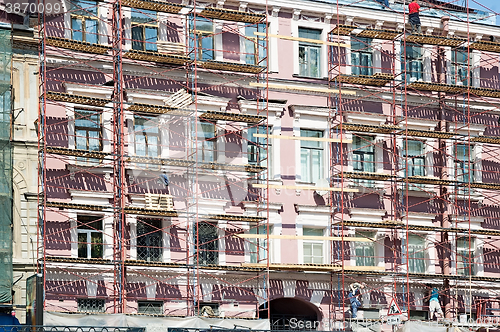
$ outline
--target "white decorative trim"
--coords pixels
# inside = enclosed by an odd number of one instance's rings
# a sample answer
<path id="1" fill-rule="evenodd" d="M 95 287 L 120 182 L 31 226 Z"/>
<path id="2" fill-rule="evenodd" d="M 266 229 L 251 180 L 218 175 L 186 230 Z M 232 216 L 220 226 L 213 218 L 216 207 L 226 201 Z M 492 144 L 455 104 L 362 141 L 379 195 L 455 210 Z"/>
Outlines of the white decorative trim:
<path id="1" fill-rule="evenodd" d="M 387 212 L 386 210 L 375 209 L 361 208 L 351 208 L 349 209 L 350 219 L 355 221 L 370 222 L 375 222 L 373 223 L 381 222 Z"/>

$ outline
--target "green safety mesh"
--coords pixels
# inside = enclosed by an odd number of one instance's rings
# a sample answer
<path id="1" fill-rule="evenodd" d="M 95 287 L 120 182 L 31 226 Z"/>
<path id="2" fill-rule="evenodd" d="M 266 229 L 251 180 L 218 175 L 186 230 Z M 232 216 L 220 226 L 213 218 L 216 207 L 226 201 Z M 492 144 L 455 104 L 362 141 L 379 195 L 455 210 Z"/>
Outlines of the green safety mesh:
<path id="1" fill-rule="evenodd" d="M 0 303 L 8 303 L 12 301 L 12 226 L 12 149 L 10 139 L 11 103 L 10 74 L 12 53 L 11 36 L 10 30 L 0 30 L 0 272 Z"/>

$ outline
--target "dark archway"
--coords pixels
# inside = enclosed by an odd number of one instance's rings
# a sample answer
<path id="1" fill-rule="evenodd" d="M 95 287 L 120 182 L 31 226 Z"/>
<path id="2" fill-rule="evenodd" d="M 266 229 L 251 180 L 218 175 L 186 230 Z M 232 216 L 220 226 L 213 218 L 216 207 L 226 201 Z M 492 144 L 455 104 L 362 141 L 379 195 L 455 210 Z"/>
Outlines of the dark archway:
<path id="1" fill-rule="evenodd" d="M 259 318 L 270 318 L 271 330 L 317 330 L 322 319 L 322 314 L 316 306 L 307 301 L 295 298 L 278 298 L 263 304 L 259 308 Z M 270 309 L 268 312 L 268 303 Z M 270 317 L 267 316 L 269 312 Z"/>

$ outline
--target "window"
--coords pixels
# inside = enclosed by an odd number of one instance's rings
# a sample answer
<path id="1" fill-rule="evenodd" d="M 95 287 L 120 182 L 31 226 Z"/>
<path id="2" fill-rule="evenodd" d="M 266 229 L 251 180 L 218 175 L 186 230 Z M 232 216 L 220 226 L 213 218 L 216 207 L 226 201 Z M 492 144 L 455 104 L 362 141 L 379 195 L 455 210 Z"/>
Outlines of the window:
<path id="1" fill-rule="evenodd" d="M 216 162 L 216 134 L 215 132 L 216 128 L 215 124 L 208 122 L 198 122 L 197 139 L 197 145 L 198 161 L 203 162 Z"/>
<path id="2" fill-rule="evenodd" d="M 325 241 L 319 240 L 309 240 L 303 239 L 303 248 L 304 264 L 324 264 L 323 257 L 323 242 Z M 309 228 L 303 227 L 303 236 L 324 236 L 324 230 L 316 228 Z"/>
<path id="3" fill-rule="evenodd" d="M 373 75 L 372 59 L 373 57 L 371 45 L 372 39 L 370 38 L 363 38 L 359 37 L 351 41 L 351 71 L 352 75 Z"/>
<path id="4" fill-rule="evenodd" d="M 258 164 L 267 168 L 268 164 L 268 158 L 267 154 L 267 150 L 271 148 L 271 140 L 269 140 L 265 137 L 254 137 L 254 134 L 268 134 L 266 126 L 254 126 L 247 129 L 248 137 L 247 153 L 248 155 L 248 163 L 253 165 Z M 271 128 L 269 128 L 269 134 L 271 134 Z M 270 154 L 271 150 L 269 150 Z"/>
<path id="5" fill-rule="evenodd" d="M 90 151 L 100 151 L 102 147 L 101 146 L 101 124 L 100 120 L 101 114 L 95 111 L 79 110 L 75 110 L 75 137 L 76 149 L 80 149 Z"/>
<path id="6" fill-rule="evenodd" d="M 98 29 L 97 10 L 98 6 L 96 1 L 79 0 L 71 1 L 71 24 L 72 40 L 81 41 L 92 43 L 98 43 Z"/>
<path id="7" fill-rule="evenodd" d="M 265 59 L 267 57 L 266 50 L 267 45 L 265 38 L 256 35 L 255 32 L 265 32 L 264 27 L 265 29 L 265 24 L 256 24 L 258 25 L 245 26 L 245 64 L 255 65 L 266 66 Z"/>
<path id="8" fill-rule="evenodd" d="M 457 181 L 467 183 L 474 182 L 474 172 L 475 174 L 474 158 L 471 152 L 473 149 L 473 147 L 467 144 L 455 144 L 455 177 Z"/>
<path id="9" fill-rule="evenodd" d="M 161 301 L 138 301 L 138 313 L 147 314 L 155 314 L 159 315 L 163 314 L 163 302 Z"/>
<path id="10" fill-rule="evenodd" d="M 475 270 L 475 263 L 474 265 L 475 257 L 474 253 L 475 249 L 475 238 L 471 238 L 468 236 L 461 236 L 457 238 L 457 274 L 469 276 L 470 275 L 475 275 L 476 271 Z"/>
<path id="11" fill-rule="evenodd" d="M 301 148 L 301 180 L 305 182 L 314 183 L 318 180 L 323 177 L 323 152 L 324 148 L 323 146 L 323 142 L 319 141 L 310 141 L 300 140 Z M 323 138 L 323 131 L 303 129 L 300 130 L 301 137 L 306 137 Z"/>
<path id="12" fill-rule="evenodd" d="M 79 312 L 94 313 L 101 313 L 105 312 L 105 300 L 103 299 L 77 299 L 77 311 Z"/>
<path id="13" fill-rule="evenodd" d="M 103 248 L 102 217 L 92 216 L 77 216 L 78 249 L 78 258 L 103 258 Z"/>
<path id="14" fill-rule="evenodd" d="M 135 138 L 135 152 L 137 156 L 154 157 L 160 157 L 159 141 L 160 143 L 160 133 L 158 125 L 155 117 L 142 117 L 136 116 L 134 124 Z"/>
<path id="15" fill-rule="evenodd" d="M 472 58 L 472 53 L 468 53 L 466 48 L 459 48 L 457 49 L 453 49 L 451 53 L 451 84 L 462 85 L 466 86 L 471 85 L 472 77 L 470 67 L 471 69 L 473 61 Z"/>
<path id="16" fill-rule="evenodd" d="M 417 235 L 409 235 L 408 239 L 402 239 L 402 263 L 404 267 L 408 262 L 408 272 L 413 273 L 425 273 L 425 239 Z"/>
<path id="17" fill-rule="evenodd" d="M 425 176 L 425 164 L 424 147 L 423 142 L 419 141 L 411 140 L 403 140 L 403 168 L 405 172 L 405 176 Z"/>
<path id="18" fill-rule="evenodd" d="M 267 251 L 268 247 L 267 239 L 250 239 L 250 263 L 260 263 L 268 259 Z M 267 235 L 267 225 L 259 225 L 261 226 L 251 228 L 249 232 L 251 234 L 258 234 Z M 269 225 L 269 234 L 272 234 L 272 225 Z"/>
<path id="19" fill-rule="evenodd" d="M 216 225 L 207 222 L 201 221 L 197 223 L 195 229 L 196 249 L 198 256 L 198 263 L 201 265 L 205 265 L 218 264 L 218 230 Z"/>
<path id="20" fill-rule="evenodd" d="M 196 20 L 191 20 L 190 43 L 190 49 L 193 51 L 192 56 L 196 55 L 197 60 L 214 60 L 214 40 L 213 25 L 212 21 L 201 17 L 197 17 Z"/>
<path id="21" fill-rule="evenodd" d="M 370 241 L 371 242 L 356 242 L 355 244 L 356 262 L 356 266 L 375 266 L 375 249 L 374 242 Z M 356 237 L 369 239 L 374 241 L 376 232 L 356 231 Z"/>
<path id="22" fill-rule="evenodd" d="M 137 259 L 147 261 L 162 261 L 162 235 L 161 220 L 157 219 L 139 219 L 137 223 Z"/>
<path id="23" fill-rule="evenodd" d="M 402 71 L 406 71 L 406 83 L 409 83 L 423 79 L 423 48 L 419 46 L 413 44 L 407 43 L 406 48 L 406 59 L 403 59 L 402 64 Z"/>
<path id="24" fill-rule="evenodd" d="M 320 44 L 313 43 L 300 41 L 299 44 L 299 75 L 309 77 L 320 77 L 321 73 L 320 60 L 321 56 L 321 48 Z M 321 40 L 321 30 L 318 30 L 306 28 L 299 28 L 299 38 L 304 38 L 308 39 Z"/>
<path id="25" fill-rule="evenodd" d="M 361 135 L 353 137 L 353 170 L 363 172 L 375 172 L 375 150 L 374 141 L 373 137 Z"/>
<path id="26" fill-rule="evenodd" d="M 157 13 L 149 10 L 131 8 L 131 13 L 132 39 L 132 49 L 136 50 L 149 51 L 157 51 L 158 29 L 157 17 Z"/>

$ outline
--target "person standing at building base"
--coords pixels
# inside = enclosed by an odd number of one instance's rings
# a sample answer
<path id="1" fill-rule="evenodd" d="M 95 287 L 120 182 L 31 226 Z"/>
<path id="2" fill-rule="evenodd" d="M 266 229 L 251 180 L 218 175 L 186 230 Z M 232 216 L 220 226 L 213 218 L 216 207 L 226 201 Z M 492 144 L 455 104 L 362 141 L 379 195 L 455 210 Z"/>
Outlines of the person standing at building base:
<path id="1" fill-rule="evenodd" d="M 412 30 L 412 34 L 416 33 L 420 34 L 422 33 L 421 28 L 421 24 L 419 16 L 419 13 L 420 7 L 416 0 L 412 0 L 412 1 L 409 5 L 409 20 Z"/>
<path id="2" fill-rule="evenodd" d="M 434 287 L 431 292 L 431 294 L 429 302 L 429 320 L 433 320 L 434 318 L 434 312 L 435 312 L 443 318 L 444 317 L 442 309 L 439 300 L 439 295 L 438 288 Z"/>
<path id="3" fill-rule="evenodd" d="M 361 294 L 360 288 L 361 289 L 365 288 L 365 283 L 354 283 L 349 286 L 350 290 L 348 296 L 351 306 L 351 318 L 357 318 L 357 313 L 358 309 L 361 305 L 361 302 L 359 301 L 359 297 Z"/>

